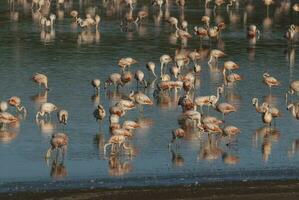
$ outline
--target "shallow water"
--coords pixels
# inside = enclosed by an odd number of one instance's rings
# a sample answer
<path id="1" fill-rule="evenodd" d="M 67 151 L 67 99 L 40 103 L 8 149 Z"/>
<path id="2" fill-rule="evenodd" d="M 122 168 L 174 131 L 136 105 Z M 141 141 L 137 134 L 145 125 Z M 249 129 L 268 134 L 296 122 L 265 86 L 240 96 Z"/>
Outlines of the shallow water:
<path id="1" fill-rule="evenodd" d="M 30 114 L 15 127 L 8 128 L 9 140 L 0 139 L 0 191 L 31 189 L 37 188 L 41 189 L 79 187 L 114 187 L 132 185 L 186 184 L 200 182 L 226 180 L 271 179 L 298 178 L 299 160 L 296 150 L 292 151 L 292 145 L 299 137 L 298 132 L 299 124 L 286 109 L 284 94 L 287 90 L 288 84 L 299 77 L 298 64 L 298 42 L 292 45 L 283 38 L 286 28 L 293 23 L 299 23 L 298 17 L 291 12 L 279 14 L 279 5 L 271 6 L 269 16 L 273 21 L 272 27 L 263 27 L 263 22 L 266 16 L 264 4 L 254 3 L 256 9 L 247 20 L 247 24 L 255 23 L 261 30 L 262 34 L 256 45 L 250 45 L 246 38 L 246 29 L 247 25 L 243 23 L 244 5 L 228 14 L 224 7 L 217 11 L 217 16 L 223 18 L 227 26 L 222 35 L 222 42 L 212 42 L 212 48 L 220 48 L 228 55 L 219 61 L 219 67 L 225 60 L 232 60 L 240 64 L 239 74 L 243 75 L 245 79 L 232 88 L 226 90 L 227 95 L 221 98 L 221 102 L 232 102 L 239 110 L 225 117 L 225 123 L 235 125 L 241 129 L 241 134 L 237 137 L 234 146 L 227 146 L 228 140 L 213 138 L 212 145 L 221 152 L 215 160 L 208 160 L 203 157 L 203 147 L 210 143 L 205 135 L 189 134 L 187 138 L 181 141 L 178 149 L 174 148 L 172 153 L 167 146 L 171 139 L 171 131 L 178 126 L 177 119 L 181 112 L 174 98 L 175 93 L 152 106 L 145 106 L 143 116 L 136 110 L 130 111 L 125 118 L 143 122 L 143 128 L 136 130 L 131 142 L 135 149 L 136 155 L 131 158 L 125 156 L 105 159 L 95 139 L 98 134 L 104 137 L 105 141 L 109 139 L 108 118 L 103 121 L 102 133 L 92 114 L 99 100 L 94 98 L 90 80 L 98 77 L 104 82 L 110 73 L 120 71 L 117 63 L 120 58 L 129 56 L 139 60 L 138 64 L 131 67 L 132 72 L 138 69 L 144 70 L 147 81 L 154 80 L 146 71 L 145 64 L 149 61 L 154 61 L 159 72 L 159 57 L 163 54 L 169 54 L 173 56 L 176 49 L 181 47 L 180 41 L 173 43 L 168 36 L 174 31 L 161 17 L 160 25 L 153 16 L 158 16 L 158 10 L 149 6 L 150 15 L 137 30 L 133 25 L 131 32 L 121 32 L 119 25 L 120 14 L 111 14 L 98 0 L 89 5 L 79 4 L 78 0 L 73 2 L 73 8 L 82 12 L 90 6 L 97 6 L 102 19 L 100 33 L 88 42 L 80 41 L 81 28 L 71 29 L 72 19 L 68 16 L 69 11 L 65 8 L 64 19 L 58 19 L 55 25 L 55 37 L 48 41 L 41 40 L 41 29 L 38 24 L 32 21 L 30 5 L 27 10 L 21 5 L 15 4 L 15 9 L 19 14 L 19 19 L 15 21 L 11 19 L 11 14 L 7 1 L 0 1 L 0 61 L 0 99 L 5 100 L 14 95 L 20 96 Z M 263 127 L 261 119 L 251 104 L 251 99 L 256 96 L 261 100 L 269 97 L 269 89 L 262 82 L 263 72 L 268 72 L 281 81 L 281 86 L 272 89 L 271 102 L 281 110 L 283 116 L 276 121 L 276 132 L 267 137 L 257 136 L 256 130 Z M 68 134 L 70 142 L 65 160 L 59 164 L 45 162 L 44 155 L 48 147 L 51 133 L 64 132 Z M 51 102 L 69 111 L 70 115 L 69 124 L 64 128 L 58 124 L 54 112 L 50 122 L 35 123 L 35 116 L 40 104 L 46 101 Z M 222 82 L 222 78 L 219 74 L 211 72 L 205 58 L 200 62 L 202 69 L 197 95 L 207 95 L 214 94 L 217 88 Z M 189 28 L 201 24 L 200 18 L 205 14 L 201 1 L 188 2 L 184 11 L 185 18 L 189 23 Z M 122 94 L 127 95 L 135 86 L 134 82 L 117 92 L 111 87 L 110 91 L 102 89 L 100 93 L 100 101 L 107 110 Z M 29 79 L 36 72 L 48 74 L 50 91 L 45 93 Z M 200 40 L 194 36 L 188 43 L 186 50 L 200 49 Z M 226 154 L 236 156 L 240 161 L 231 166 L 223 161 Z M 178 17 L 181 11 L 174 4 L 169 7 L 170 15 Z M 153 99 L 153 89 L 147 88 L 144 92 Z M 209 114 L 221 117 L 216 111 L 211 110 Z M 209 42 L 205 41 L 203 47 L 208 49 Z M 57 12 L 56 6 L 52 6 L 51 11 Z M 145 3 L 139 2 L 137 10 Z M 237 21 L 233 22 L 232 14 Z"/>

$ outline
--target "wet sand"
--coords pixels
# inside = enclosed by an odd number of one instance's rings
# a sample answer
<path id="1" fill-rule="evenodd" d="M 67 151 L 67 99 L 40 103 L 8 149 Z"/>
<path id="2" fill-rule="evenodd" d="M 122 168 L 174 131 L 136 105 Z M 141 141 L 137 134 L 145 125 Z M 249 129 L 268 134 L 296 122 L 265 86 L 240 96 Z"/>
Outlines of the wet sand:
<path id="1" fill-rule="evenodd" d="M 143 187 L 132 187 L 117 189 L 84 189 L 62 190 L 58 190 L 39 192 L 22 192 L 10 194 L 6 193 L 0 194 L 0 199 L 3 200 L 26 199 L 47 199 L 68 200 L 72 199 L 76 200 L 107 199 L 120 199 L 124 200 L 139 199 L 145 200 L 150 199 L 196 199 L 237 200 L 258 200 L 295 199 L 299 199 L 299 180 L 290 180 L 286 181 L 259 181 L 237 182 L 227 182 L 209 183 L 197 185 L 185 186 L 175 186 Z"/>

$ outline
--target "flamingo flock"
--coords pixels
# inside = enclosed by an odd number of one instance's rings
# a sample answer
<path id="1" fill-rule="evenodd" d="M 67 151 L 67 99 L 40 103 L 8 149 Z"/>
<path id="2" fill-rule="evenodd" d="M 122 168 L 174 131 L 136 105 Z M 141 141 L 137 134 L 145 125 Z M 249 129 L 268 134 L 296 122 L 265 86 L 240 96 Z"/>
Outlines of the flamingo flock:
<path id="1" fill-rule="evenodd" d="M 239 82 L 246 82 L 246 74 L 240 74 L 243 65 L 230 57 L 221 46 L 222 35 L 226 30 L 227 25 L 223 20 L 216 18 L 219 11 L 225 6 L 228 15 L 232 18 L 234 9 L 238 9 L 242 1 L 236 0 L 206 0 L 202 3 L 205 8 L 214 12 L 207 12 L 197 21 L 197 25 L 192 28 L 184 16 L 185 0 L 177 0 L 175 6 L 179 7 L 180 17 L 169 14 L 170 0 L 153 0 L 137 11 L 138 4 L 137 0 L 124 0 L 111 7 L 112 2 L 108 1 L 102 5 L 110 13 L 116 12 L 123 15 L 119 23 L 122 32 L 128 33 L 139 30 L 146 25 L 146 19 L 152 14 L 155 20 L 155 25 L 160 25 L 162 20 L 166 25 L 171 39 L 170 43 L 181 46 L 172 53 L 165 52 L 156 58 L 158 62 L 151 60 L 141 60 L 129 55 L 125 57 L 116 57 L 110 64 L 115 66 L 114 72 L 109 74 L 105 79 L 96 77 L 89 82 L 93 88 L 96 107 L 92 113 L 99 126 L 100 132 L 103 132 L 103 123 L 107 123 L 109 128 L 109 139 L 100 146 L 103 151 L 104 157 L 108 159 L 112 168 L 111 173 L 117 175 L 130 171 L 130 166 L 122 166 L 118 168 L 114 166 L 119 164 L 118 155 L 133 157 L 137 155 L 132 140 L 140 129 L 144 126 L 141 122 L 128 119 L 129 113 L 138 110 L 138 115 L 144 117 L 158 102 L 167 104 L 169 95 L 174 94 L 175 98 L 174 105 L 182 110 L 177 115 L 177 127 L 173 127 L 169 134 L 169 141 L 165 142 L 171 152 L 174 164 L 181 165 L 183 161 L 176 150 L 180 148 L 179 142 L 187 138 L 192 134 L 198 138 L 207 137 L 208 141 L 201 146 L 201 152 L 198 157 L 207 160 L 214 160 L 221 157 L 226 164 L 235 164 L 239 162 L 239 158 L 226 152 L 219 148 L 219 138 L 225 140 L 228 147 L 234 146 L 242 130 L 226 120 L 228 115 L 235 115 L 240 108 L 232 102 L 227 100 L 232 88 L 238 87 Z M 106 25 L 105 18 L 101 18 L 99 10 L 95 6 L 91 6 L 85 13 L 72 8 L 70 1 L 64 0 L 51 1 L 47 0 L 32 0 L 31 7 L 33 20 L 39 25 L 42 40 L 47 42 L 55 39 L 55 27 L 58 27 L 57 22 L 67 16 L 71 19 L 71 26 L 75 31 L 79 30 L 78 39 L 79 44 L 99 42 L 101 29 Z M 48 122 L 52 121 L 51 115 L 57 113 L 57 121 L 66 128 L 74 113 L 70 113 L 56 103 L 48 102 L 48 91 L 56 89 L 49 83 L 52 79 L 45 74 L 37 73 L 30 78 L 44 94 L 36 98 L 40 105 L 35 117 L 36 123 L 45 128 Z M 265 161 L 269 158 L 272 142 L 267 137 L 275 138 L 279 134 L 274 130 L 280 118 L 284 117 L 281 112 L 271 100 L 260 103 L 258 98 L 252 96 L 252 104 L 257 113 L 261 116 L 261 123 L 265 124 L 265 129 L 259 130 L 255 133 L 264 137 L 262 148 Z M 27 110 L 19 96 L 13 96 L 7 100 L 0 102 L 0 119 L 1 131 L 8 131 L 8 127 L 25 119 L 31 112 Z M 247 24 L 248 16 L 251 12 L 252 1 L 247 1 L 244 13 L 244 23 L 246 27 L 243 37 L 247 39 L 251 48 L 255 47 L 263 35 L 263 30 L 254 24 Z M 54 151 L 59 152 L 63 161 L 70 141 L 67 133 L 59 132 L 51 135 L 50 146 L 45 155 L 46 160 L 51 159 Z M 291 116 L 299 121 L 299 103 L 294 100 L 299 93 L 299 80 L 292 80 L 285 92 L 286 108 Z M 220 80 L 209 94 L 202 94 L 199 90 L 200 83 L 206 81 L 201 74 L 208 70 L 212 76 L 217 75 Z M 256 74 L 269 89 L 270 97 L 273 90 L 283 86 L 282 81 L 271 75 L 268 68 L 263 74 Z M 299 26 L 292 23 L 281 37 L 285 37 L 291 46 L 295 45 L 298 40 Z M 124 94 L 115 100 L 110 106 L 106 106 L 100 102 L 100 96 L 111 91 L 120 91 Z M 194 41 L 199 39 L 199 49 L 192 50 L 188 49 L 188 41 Z M 271 0 L 263 0 L 266 10 L 267 16 L 269 16 L 269 10 L 275 2 Z M 294 3 L 291 8 L 296 17 L 299 11 L 299 3 Z M 56 5 L 57 15 L 52 12 L 53 3 Z M 15 109 L 14 113 L 8 113 L 9 105 Z M 145 93 L 149 89 L 153 90 L 152 94 Z M 209 50 L 201 47 L 208 44 Z M 58 167 L 56 157 L 54 164 Z M 153 13 L 148 10 L 150 5 Z M 98 140 L 104 140 L 99 135 Z M 131 87 L 133 82 L 137 86 Z M 219 112 L 221 118 L 215 113 Z M 63 14 L 66 9 L 68 14 Z M 9 0 L 10 4 L 15 0 Z M 146 63 L 143 67 L 141 63 Z"/>

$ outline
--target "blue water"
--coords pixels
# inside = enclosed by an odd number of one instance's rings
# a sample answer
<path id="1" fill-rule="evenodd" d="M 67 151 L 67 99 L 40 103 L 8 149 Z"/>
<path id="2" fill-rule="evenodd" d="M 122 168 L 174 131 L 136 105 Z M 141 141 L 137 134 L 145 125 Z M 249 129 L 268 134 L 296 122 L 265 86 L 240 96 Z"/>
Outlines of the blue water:
<path id="1" fill-rule="evenodd" d="M 19 17 L 17 21 L 10 19 L 12 9 L 6 1 L 0 1 L 0 95 L 0 100 L 5 100 L 14 95 L 20 96 L 28 112 L 28 116 L 20 122 L 19 127 L 9 127 L 11 137 L 9 141 L 0 140 L 0 192 L 30 189 L 39 189 L 85 187 L 114 187 L 144 185 L 194 184 L 204 182 L 227 180 L 283 179 L 298 178 L 299 155 L 292 151 L 292 144 L 298 137 L 299 122 L 286 110 L 284 95 L 290 82 L 299 78 L 298 63 L 298 42 L 291 45 L 282 37 L 290 23 L 299 23 L 298 17 L 292 12 L 279 13 L 279 3 L 270 7 L 268 16 L 273 20 L 272 27 L 263 27 L 263 22 L 266 17 L 266 7 L 254 1 L 256 11 L 248 15 L 247 24 L 243 24 L 244 14 L 244 5 L 240 3 L 240 8 L 227 13 L 224 6 L 217 11 L 217 19 L 222 16 L 227 26 L 223 33 L 221 42 L 210 44 L 206 41 L 203 46 L 206 50 L 216 48 L 223 50 L 228 55 L 219 61 L 219 67 L 228 59 L 240 64 L 238 72 L 245 78 L 233 88 L 227 90 L 227 95 L 221 98 L 220 102 L 231 101 L 239 110 L 227 116 L 225 122 L 240 128 L 241 132 L 233 147 L 227 147 L 227 138 L 218 138 L 217 148 L 221 150 L 221 155 L 216 160 L 205 160 L 200 154 L 209 142 L 206 136 L 199 137 L 192 133 L 180 142 L 180 148 L 171 153 L 167 146 L 171 139 L 171 129 L 178 127 L 177 119 L 181 112 L 172 94 L 159 104 L 155 101 L 153 106 L 144 107 L 143 117 L 137 110 L 129 111 L 125 119 L 136 120 L 144 123 L 143 128 L 136 130 L 131 142 L 137 154 L 132 158 L 118 157 L 113 160 L 117 167 L 112 169 L 111 158 L 105 160 L 95 141 L 96 134 L 104 136 L 106 142 L 109 138 L 108 117 L 103 122 L 103 131 L 99 133 L 99 126 L 92 114 L 98 102 L 93 100 L 93 89 L 90 84 L 91 79 L 100 78 L 103 83 L 112 72 L 120 72 L 117 62 L 120 58 L 129 56 L 139 60 L 138 64 L 131 67 L 132 72 L 138 69 L 144 70 L 147 81 L 153 79 L 146 70 L 145 65 L 149 60 L 157 63 L 156 72 L 159 72 L 159 57 L 163 54 L 174 55 L 176 49 L 181 47 L 180 41 L 173 43 L 169 37 L 173 30 L 162 17 L 159 25 L 157 20 L 158 11 L 145 1 L 138 2 L 135 10 L 140 10 L 143 5 L 148 6 L 150 15 L 137 30 L 133 25 L 132 31 L 126 32 L 121 31 L 119 26 L 121 17 L 126 11 L 125 7 L 114 13 L 116 7 L 110 0 L 106 9 L 100 0 L 93 3 L 80 4 L 79 1 L 73 1 L 73 9 L 79 10 L 81 15 L 90 7 L 96 7 L 102 19 L 100 26 L 100 37 L 93 31 L 87 34 L 93 35 L 89 42 L 80 41 L 86 34 L 79 28 L 71 28 L 72 20 L 68 13 L 71 9 L 51 7 L 51 12 L 56 13 L 64 11 L 64 19 L 57 19 L 55 26 L 55 37 L 48 41 L 41 40 L 41 27 L 32 19 L 31 4 L 24 5 L 25 0 L 15 4 L 14 12 L 19 12 Z M 261 101 L 269 95 L 269 89 L 262 82 L 263 72 L 268 72 L 281 81 L 281 86 L 272 89 L 272 101 L 281 111 L 283 116 L 276 121 L 276 129 L 279 134 L 264 138 L 255 136 L 255 131 L 263 126 L 261 119 L 251 104 L 251 99 L 256 96 Z M 69 136 L 69 145 L 65 161 L 59 165 L 45 162 L 44 155 L 49 146 L 51 133 L 64 132 Z M 57 123 L 56 117 L 53 113 L 51 122 L 36 124 L 35 116 L 40 104 L 46 101 L 51 102 L 69 111 L 70 115 L 69 124 L 64 128 Z M 199 62 L 202 67 L 199 87 L 196 91 L 197 95 L 210 95 L 215 93 L 216 87 L 222 83 L 222 77 L 210 71 L 206 58 Z M 184 17 L 189 23 L 190 33 L 194 25 L 202 25 L 201 18 L 205 12 L 202 1 L 188 1 L 184 11 Z M 108 108 L 118 99 L 136 87 L 134 82 L 117 92 L 112 87 L 110 91 L 102 89 L 100 93 L 100 100 L 108 113 Z M 37 72 L 48 74 L 50 91 L 44 94 L 29 78 Z M 263 33 L 255 46 L 249 45 L 246 36 L 246 26 L 251 23 L 256 24 Z M 233 165 L 227 165 L 221 157 L 225 153 L 238 157 L 240 161 Z M 200 40 L 194 36 L 188 43 L 186 49 L 192 51 L 200 48 Z M 170 1 L 169 11 L 171 16 L 179 17 L 180 11 L 174 2 Z M 271 147 L 266 156 L 262 149 L 263 143 Z M 147 88 L 144 92 L 153 99 L 153 89 Z M 210 115 L 222 116 L 215 111 L 210 111 Z M 232 15 L 240 18 L 236 22 L 232 22 Z M 173 161 L 174 154 L 180 157 L 178 162 Z M 10 107 L 9 112 L 14 113 L 14 109 Z M 162 15 L 166 12 L 163 6 Z M 215 17 L 211 16 L 212 23 Z"/>

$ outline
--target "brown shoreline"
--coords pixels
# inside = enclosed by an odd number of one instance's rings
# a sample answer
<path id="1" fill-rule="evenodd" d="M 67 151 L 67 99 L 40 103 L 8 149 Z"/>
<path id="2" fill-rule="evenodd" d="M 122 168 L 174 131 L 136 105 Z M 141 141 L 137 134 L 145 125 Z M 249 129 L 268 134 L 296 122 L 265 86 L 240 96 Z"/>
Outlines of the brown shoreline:
<path id="1" fill-rule="evenodd" d="M 140 199 L 144 200 L 157 199 L 201 199 L 206 200 L 210 199 L 221 200 L 265 200 L 269 199 L 273 200 L 282 199 L 282 200 L 299 199 L 299 180 L 285 180 L 281 181 L 259 181 L 237 182 L 228 182 L 208 183 L 190 186 L 175 186 L 143 187 L 131 187 L 119 189 L 82 189 L 60 190 L 54 190 L 43 192 L 20 192 L 11 194 L 7 193 L 0 193 L 0 200 L 10 200 L 21 199 L 25 200 L 30 199 L 44 199 L 71 200 L 112 199 L 120 199 L 125 200 Z"/>

